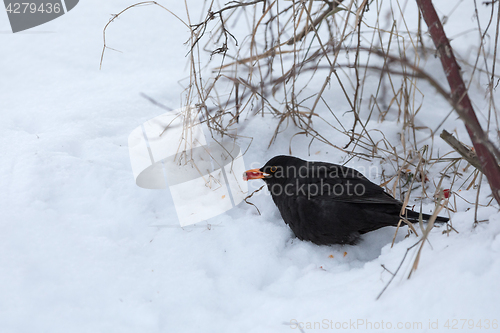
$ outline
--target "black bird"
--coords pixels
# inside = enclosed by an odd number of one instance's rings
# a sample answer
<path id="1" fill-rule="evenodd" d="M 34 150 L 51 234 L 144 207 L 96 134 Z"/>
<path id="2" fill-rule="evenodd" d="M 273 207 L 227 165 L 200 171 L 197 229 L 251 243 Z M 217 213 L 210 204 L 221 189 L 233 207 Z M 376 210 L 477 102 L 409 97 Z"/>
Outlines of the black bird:
<path id="1" fill-rule="evenodd" d="M 351 168 L 330 163 L 320 162 L 311 162 L 290 156 L 276 156 L 267 162 L 262 168 L 248 170 L 243 175 L 245 180 L 256 179 L 263 179 L 266 183 L 274 201 L 280 212 L 283 219 L 293 231 L 296 237 L 302 240 L 307 240 L 319 245 L 336 244 L 355 244 L 360 235 L 387 226 L 397 226 L 403 203 L 397 200 L 387 193 L 379 186 L 371 182 L 359 172 Z M 419 221 L 419 213 L 406 209 L 406 219 L 413 223 Z M 448 222 L 448 218 L 438 216 L 435 222 Z M 423 221 L 430 220 L 430 215 L 422 214 Z"/>

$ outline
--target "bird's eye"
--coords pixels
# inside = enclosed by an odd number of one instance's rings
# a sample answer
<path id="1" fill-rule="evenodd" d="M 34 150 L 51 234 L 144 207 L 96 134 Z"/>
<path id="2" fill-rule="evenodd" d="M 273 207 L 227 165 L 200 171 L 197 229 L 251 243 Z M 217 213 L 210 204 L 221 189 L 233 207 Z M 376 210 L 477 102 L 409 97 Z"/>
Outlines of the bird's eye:
<path id="1" fill-rule="evenodd" d="M 276 166 L 272 166 L 270 169 L 270 171 L 274 173 L 275 171 L 276 173 L 277 167 Z"/>

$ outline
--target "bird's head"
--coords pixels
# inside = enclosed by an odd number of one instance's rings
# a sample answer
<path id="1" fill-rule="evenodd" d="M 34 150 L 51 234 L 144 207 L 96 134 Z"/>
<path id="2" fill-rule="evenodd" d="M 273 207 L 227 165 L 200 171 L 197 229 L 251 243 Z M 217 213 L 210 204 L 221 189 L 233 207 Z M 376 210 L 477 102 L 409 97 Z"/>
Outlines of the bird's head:
<path id="1" fill-rule="evenodd" d="M 242 178 L 246 181 L 254 179 L 262 179 L 268 184 L 284 183 L 289 179 L 295 177 L 297 169 L 306 164 L 307 162 L 298 158 L 292 156 L 288 156 L 280 155 L 273 158 L 267 162 L 264 166 L 260 168 L 252 169 L 245 171 Z"/>

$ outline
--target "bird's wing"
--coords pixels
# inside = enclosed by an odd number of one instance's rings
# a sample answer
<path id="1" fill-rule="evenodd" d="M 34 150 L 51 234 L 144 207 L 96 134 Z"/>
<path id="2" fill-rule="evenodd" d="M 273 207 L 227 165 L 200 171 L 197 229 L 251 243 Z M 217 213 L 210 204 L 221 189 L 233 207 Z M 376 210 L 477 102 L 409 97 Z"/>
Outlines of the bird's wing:
<path id="1" fill-rule="evenodd" d="M 299 178 L 299 184 L 304 184 L 308 189 L 308 196 L 312 197 L 316 196 L 342 202 L 355 203 L 388 204 L 394 204 L 401 205 L 402 203 L 384 191 L 384 189 L 373 183 L 365 177 L 357 170 L 343 166 L 327 163 L 316 162 L 312 167 L 310 171 L 312 176 L 308 177 Z"/>

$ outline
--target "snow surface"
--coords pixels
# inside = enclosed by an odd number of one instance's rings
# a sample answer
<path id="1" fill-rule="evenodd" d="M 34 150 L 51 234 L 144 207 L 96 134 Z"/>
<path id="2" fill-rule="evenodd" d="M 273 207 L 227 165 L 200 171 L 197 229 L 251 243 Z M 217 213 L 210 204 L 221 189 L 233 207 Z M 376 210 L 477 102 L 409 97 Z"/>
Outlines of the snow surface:
<path id="1" fill-rule="evenodd" d="M 0 332 L 299 332 L 298 326 L 285 323 L 301 322 L 308 333 L 308 323 L 318 331 L 364 331 L 369 325 L 353 327 L 351 323 L 371 322 L 375 329 L 390 322 L 393 327 L 421 322 L 423 326 L 405 330 L 410 332 L 447 331 L 446 321 L 458 320 L 458 332 L 495 331 L 484 327 L 486 321 L 500 320 L 500 215 L 494 206 L 478 209 L 479 220 L 490 220 L 473 228 L 474 208 L 457 197 L 457 213 L 452 215 L 454 228 L 461 232 L 443 236 L 441 228 L 431 231 L 430 244 L 424 247 L 418 270 L 407 280 L 415 252 L 411 251 L 400 272 L 379 300 L 375 299 L 392 276 L 381 265 L 394 273 L 409 246 L 418 241 L 414 235 L 404 239 L 406 229 L 399 233 L 394 248 L 390 247 L 395 228 L 386 228 L 366 235 L 357 246 L 320 246 L 294 239 L 268 195 L 262 192 L 252 199 L 263 214 L 259 216 L 254 207 L 244 204 L 201 225 L 180 229 L 168 190 L 143 190 L 133 182 L 126 139 L 133 128 L 164 112 L 139 95 L 145 93 L 173 108 L 181 107 L 183 90 L 189 73 L 186 60 L 188 29 L 167 13 L 153 6 L 138 8 L 121 16 L 108 30 L 108 44 L 124 53 L 106 51 L 103 67 L 99 72 L 103 25 L 124 8 L 127 2 L 87 0 L 59 19 L 22 33 L 12 35 L 6 14 L 0 10 L 0 36 L 2 44 L 0 92 Z M 255 138 L 245 158 L 248 167 L 258 167 L 275 154 L 287 154 L 294 129 L 290 125 L 271 148 L 266 149 L 277 122 L 273 118 L 248 119 L 245 132 Z M 338 151 L 314 142 L 308 155 L 309 138 L 295 137 L 292 145 L 294 156 L 340 163 L 345 159 Z M 439 96 L 427 101 L 419 121 L 434 126 L 450 108 Z M 470 6 L 459 6 L 446 28 L 463 32 L 463 21 L 473 21 Z M 478 36 L 466 33 L 452 42 L 462 56 Z M 368 124 L 389 136 L 398 137 L 393 122 Z M 185 19 L 184 2 L 162 1 L 160 2 Z M 456 128 L 463 141 L 467 137 L 462 125 L 451 116 L 447 128 Z M 203 1 L 187 1 L 194 18 L 198 18 Z M 483 329 L 468 329 L 461 319 L 483 322 Z M 486 110 L 483 95 L 471 96 L 479 110 Z M 456 1 L 442 1 L 440 14 L 449 12 Z M 461 196 L 474 203 L 476 191 L 462 191 Z M 367 162 L 351 161 L 348 166 L 370 168 Z M 489 202 L 485 181 L 480 202 Z M 331 134 L 342 145 L 346 136 Z M 431 211 L 433 204 L 426 202 L 423 210 Z M 446 150 L 446 145 L 436 141 L 436 146 Z M 437 322 L 438 329 L 431 329 L 428 324 Z M 254 181 L 254 190 L 262 184 Z"/>

